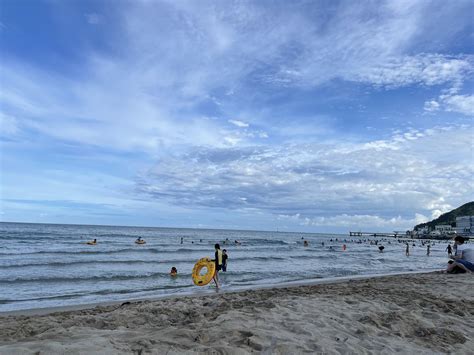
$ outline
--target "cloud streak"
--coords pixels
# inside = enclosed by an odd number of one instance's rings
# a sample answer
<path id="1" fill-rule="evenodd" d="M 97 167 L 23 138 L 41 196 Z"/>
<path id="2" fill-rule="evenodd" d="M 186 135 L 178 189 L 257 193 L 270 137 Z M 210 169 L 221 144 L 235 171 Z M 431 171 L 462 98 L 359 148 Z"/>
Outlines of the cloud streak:
<path id="1" fill-rule="evenodd" d="M 119 56 L 111 57 L 105 53 L 91 52 L 85 57 L 83 77 L 73 79 L 51 74 L 11 60 L 3 62 L 5 76 L 1 99 L 7 115 L 19 117 L 20 128 L 33 129 L 55 138 L 128 150 L 139 149 L 153 152 L 176 143 L 218 146 L 246 144 L 249 140 L 235 137 L 225 124 L 226 120 L 242 129 L 259 115 L 250 111 L 248 120 L 226 118 L 235 115 L 235 106 L 255 98 L 252 93 L 257 88 L 261 91 L 283 87 L 318 87 L 336 79 L 392 89 L 411 85 L 434 86 L 445 84 L 460 90 L 466 77 L 472 74 L 473 56 L 430 53 L 410 54 L 408 49 L 417 38 L 424 11 L 431 6 L 429 2 L 384 3 L 372 17 L 369 3 L 346 4 L 338 7 L 326 18 L 318 17 L 318 5 L 307 14 L 304 6 L 288 15 L 283 7 L 263 7 L 256 3 L 146 3 L 129 4 L 123 12 L 120 36 L 124 50 L 119 50 Z M 472 97 L 458 92 L 450 97 L 440 97 L 441 104 L 447 111 L 470 114 Z M 467 7 L 465 2 L 457 2 L 453 5 L 459 15 Z M 271 124 L 266 117 L 264 124 L 268 128 Z M 154 21 L 159 13 L 163 21 Z M 89 14 L 95 24 L 96 14 Z"/>

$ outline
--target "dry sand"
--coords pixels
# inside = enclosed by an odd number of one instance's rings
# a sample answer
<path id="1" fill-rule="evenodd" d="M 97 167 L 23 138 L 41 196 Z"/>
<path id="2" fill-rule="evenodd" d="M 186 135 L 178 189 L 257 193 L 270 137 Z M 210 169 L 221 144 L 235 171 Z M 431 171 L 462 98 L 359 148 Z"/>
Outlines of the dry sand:
<path id="1" fill-rule="evenodd" d="M 449 275 L 440 273 L 422 274 L 390 276 L 361 280 L 353 280 L 340 283 L 267 289 L 193 297 L 172 298 L 163 300 L 132 302 L 131 304 L 98 306 L 91 309 L 58 312 L 42 315 L 0 316 L 0 354 L 181 354 L 185 353 L 234 354 L 258 353 L 273 354 L 321 353 L 328 354 L 346 353 L 369 354 L 434 354 L 439 353 L 474 354 L 474 274 Z"/>

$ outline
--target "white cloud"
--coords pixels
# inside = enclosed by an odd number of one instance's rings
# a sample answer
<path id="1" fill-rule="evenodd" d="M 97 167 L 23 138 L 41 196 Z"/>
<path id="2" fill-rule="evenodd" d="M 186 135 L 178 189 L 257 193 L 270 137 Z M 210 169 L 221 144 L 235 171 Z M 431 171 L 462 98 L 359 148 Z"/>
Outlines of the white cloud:
<path id="1" fill-rule="evenodd" d="M 462 56 L 458 58 L 454 58 L 437 54 L 421 54 L 415 56 L 389 57 L 375 65 L 360 67 L 354 73 L 350 72 L 346 73 L 345 78 L 349 80 L 353 80 L 391 88 L 416 84 L 420 84 L 430 86 L 448 83 L 458 85 L 463 82 L 465 76 L 473 71 L 472 57 L 468 56 Z"/>
<path id="2" fill-rule="evenodd" d="M 171 203 L 242 210 L 249 208 L 279 215 L 293 215 L 298 214 L 314 223 L 331 223 L 333 216 L 370 216 L 353 218 L 369 221 L 375 226 L 396 226 L 408 228 L 413 219 L 406 216 L 426 211 L 429 215 L 436 210 L 446 210 L 461 204 L 473 198 L 473 183 L 466 183 L 474 173 L 473 165 L 469 160 L 472 143 L 471 127 L 457 127 L 442 127 L 423 132 L 413 130 L 395 135 L 390 140 L 357 144 L 348 143 L 291 145 L 280 147 L 249 147 L 245 149 L 201 150 L 191 152 L 183 156 L 163 159 L 139 180 L 138 191 Z M 244 205 L 241 198 L 246 198 Z"/>
<path id="3" fill-rule="evenodd" d="M 447 111 L 457 112 L 463 114 L 473 116 L 474 114 L 474 95 L 443 95 L 439 96 L 445 105 Z"/>
<path id="4" fill-rule="evenodd" d="M 424 110 L 430 112 L 434 112 L 439 110 L 440 106 L 440 105 L 437 101 L 433 100 L 429 100 L 431 101 L 426 101 L 424 105 Z"/>
<path id="5" fill-rule="evenodd" d="M 238 127 L 243 128 L 249 127 L 249 124 L 242 121 L 236 120 L 228 120 L 228 122 Z"/>
<path id="6" fill-rule="evenodd" d="M 347 221 L 365 218 L 367 222 L 389 226 L 414 220 L 417 209 L 428 215 L 444 208 L 442 203 L 435 202 L 441 194 L 453 205 L 472 195 L 472 185 L 466 184 L 472 176 L 471 164 L 465 163 L 471 156 L 472 137 L 466 127 L 400 132 L 387 139 L 355 137 L 361 143 L 339 142 L 338 133 L 330 129 L 332 118 L 316 114 L 296 124 L 292 113 L 278 121 L 267 107 L 252 108 L 248 106 L 270 106 L 282 97 L 274 95 L 281 87 L 320 88 L 341 81 L 343 87 L 348 81 L 389 89 L 415 85 L 440 91 L 424 104 L 427 111 L 449 111 L 472 115 L 472 96 L 461 93 L 463 84 L 472 77 L 473 56 L 461 54 L 448 55 L 447 47 L 470 23 L 470 2 L 388 1 L 377 4 L 362 1 L 337 3 L 304 2 L 288 11 L 287 5 L 273 6 L 259 2 L 168 1 L 164 2 L 131 2 L 117 8 L 117 20 L 107 38 L 111 52 L 85 50 L 78 64 L 79 76 L 61 75 L 62 71 L 43 70 L 12 58 L 2 59 L 1 120 L 4 136 L 28 133 L 31 140 L 47 138 L 56 141 L 105 148 L 112 151 L 141 152 L 160 159 L 158 165 L 142 175 L 137 184 L 137 191 L 177 204 L 258 210 L 274 214 L 299 215 L 304 219 L 326 224 L 334 216 L 348 216 Z M 84 19 L 93 26 L 104 22 L 101 14 L 87 13 Z M 432 31 L 435 26 L 441 29 L 434 48 Z M 252 117 L 251 124 L 227 117 Z"/>
<path id="7" fill-rule="evenodd" d="M 224 147 L 230 144 L 249 145 L 257 138 L 266 138 L 266 133 L 251 132 L 246 136 L 231 132 L 222 120 L 203 120 L 199 107 L 212 104 L 223 107 L 226 100 L 234 100 L 228 108 L 222 107 L 223 118 L 235 113 L 240 102 L 251 100 L 257 88 L 268 85 L 318 86 L 337 79 L 360 82 L 388 88 L 409 85 L 446 85 L 459 87 L 472 71 L 472 57 L 462 55 L 452 56 L 431 53 L 413 54 L 407 49 L 415 43 L 419 35 L 420 25 L 429 20 L 425 13 L 434 5 L 423 2 L 407 2 L 400 6 L 386 1 L 373 13 L 370 4 L 349 2 L 337 8 L 329 17 L 320 16 L 320 5 L 316 2 L 311 16 L 302 8 L 289 14 L 284 8 L 263 6 L 257 3 L 138 2 L 118 10 L 120 22 L 113 28 L 119 42 L 110 37 L 110 43 L 121 43 L 113 57 L 103 53 L 86 53 L 81 78 L 67 79 L 51 72 L 46 73 L 16 61 L 3 60 L 4 74 L 1 96 L 2 108 L 11 107 L 3 113 L 18 118 L 21 128 L 33 129 L 57 139 L 122 150 L 142 150 L 154 152 L 177 145 L 190 145 Z M 468 113 L 471 104 L 470 97 L 458 93 L 446 100 L 446 110 Z M 316 126 L 306 127 L 291 125 L 272 128 L 274 122 L 263 122 L 265 130 L 273 129 L 287 135 L 298 128 L 301 134 L 311 135 Z M 463 2 L 444 6 L 452 13 L 462 14 L 466 6 Z M 103 19 L 97 13 L 87 13 L 85 18 L 95 25 Z M 248 128 L 250 124 L 237 120 L 228 120 L 239 128 Z"/>
<path id="8" fill-rule="evenodd" d="M 425 111 L 432 112 L 438 111 L 442 109 L 449 112 L 455 112 L 470 116 L 474 116 L 474 95 L 467 95 L 447 94 L 443 94 L 445 95 L 440 95 L 438 101 L 432 100 L 426 101 L 424 107 Z"/>
<path id="9" fill-rule="evenodd" d="M 413 218 L 404 218 L 400 216 L 389 218 L 385 218 L 375 215 L 344 214 L 327 217 L 313 217 L 315 218 L 302 217 L 299 213 L 292 216 L 284 215 L 280 215 L 278 219 L 289 220 L 303 226 L 307 226 L 329 228 L 327 227 L 334 228 L 335 227 L 341 230 L 344 228 L 348 230 L 371 232 L 370 228 L 376 228 L 376 231 L 385 230 L 396 230 L 400 231 L 407 230 L 420 223 L 423 223 L 429 220 L 426 216 L 416 213 Z"/>

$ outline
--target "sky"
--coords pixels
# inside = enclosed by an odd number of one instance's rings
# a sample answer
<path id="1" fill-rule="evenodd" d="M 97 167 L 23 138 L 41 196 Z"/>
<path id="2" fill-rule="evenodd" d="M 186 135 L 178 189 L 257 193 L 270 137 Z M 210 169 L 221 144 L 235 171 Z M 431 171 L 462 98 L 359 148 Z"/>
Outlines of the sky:
<path id="1" fill-rule="evenodd" d="M 152 1 L 4 0 L 0 2 L 0 221 L 269 230 L 312 232 L 385 231 L 406 230 L 474 199 L 474 108 L 473 1 L 462 1 L 328 1 L 194 1 L 174 0 Z"/>

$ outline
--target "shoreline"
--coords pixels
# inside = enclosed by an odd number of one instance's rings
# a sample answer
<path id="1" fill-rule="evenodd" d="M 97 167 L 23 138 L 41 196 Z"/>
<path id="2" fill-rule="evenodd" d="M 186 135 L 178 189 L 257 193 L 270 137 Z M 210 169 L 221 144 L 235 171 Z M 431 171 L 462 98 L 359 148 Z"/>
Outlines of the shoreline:
<path id="1" fill-rule="evenodd" d="M 274 289 L 293 287 L 309 286 L 342 283 L 355 280 L 375 279 L 388 276 L 394 276 L 418 274 L 429 274 L 442 272 L 441 269 L 431 270 L 398 272 L 364 275 L 355 275 L 312 279 L 292 281 L 275 284 L 271 284 L 256 286 L 246 286 L 230 289 L 209 289 L 199 292 L 185 292 L 177 294 L 173 294 L 158 296 L 126 299 L 110 301 L 60 306 L 33 308 L 0 312 L 0 322 L 2 317 L 15 316 L 26 316 L 45 315 L 60 312 L 78 311 L 96 308 L 96 307 L 115 306 L 120 305 L 125 302 L 136 303 L 146 301 L 155 301 L 180 298 L 192 298 L 204 296 L 243 292 L 246 291 Z"/>
<path id="2" fill-rule="evenodd" d="M 225 354 L 276 353 L 291 354 L 308 353 L 409 353 L 432 354 L 446 353 L 471 354 L 474 347 L 474 331 L 471 326 L 474 313 L 474 279 L 471 274 L 452 275 L 439 272 L 429 272 L 353 279 L 337 282 L 242 291 L 144 301 L 122 305 L 104 305 L 82 310 L 64 311 L 40 315 L 12 315 L 0 318 L 0 354 L 66 353 L 71 354 L 128 354 L 133 353 L 172 354 L 216 353 Z"/>

